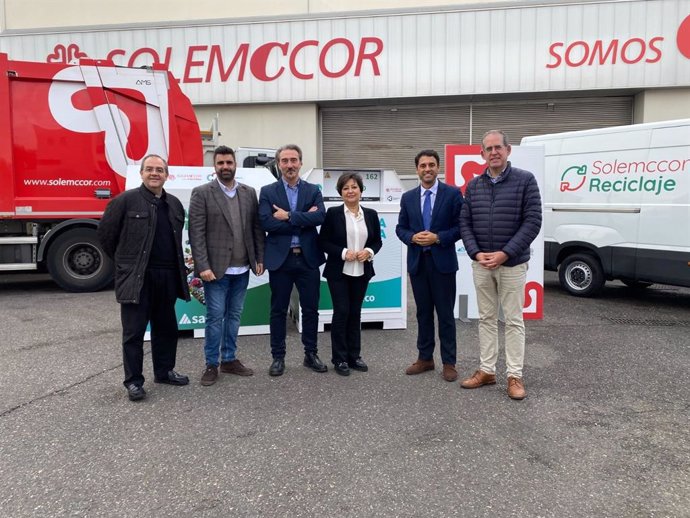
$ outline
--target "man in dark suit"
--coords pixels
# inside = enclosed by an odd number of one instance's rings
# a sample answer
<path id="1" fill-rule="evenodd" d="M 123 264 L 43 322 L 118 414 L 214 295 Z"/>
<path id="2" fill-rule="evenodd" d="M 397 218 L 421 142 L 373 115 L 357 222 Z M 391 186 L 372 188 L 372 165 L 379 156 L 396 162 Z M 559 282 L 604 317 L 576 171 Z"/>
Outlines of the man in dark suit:
<path id="1" fill-rule="evenodd" d="M 284 372 L 284 360 L 286 348 L 286 316 L 293 286 L 297 286 L 302 312 L 302 340 L 305 352 L 304 365 L 317 372 L 326 372 L 327 368 L 319 358 L 317 352 L 318 310 L 320 287 L 319 266 L 326 260 L 318 245 L 318 234 L 316 228 L 324 222 L 325 210 L 321 193 L 317 186 L 300 179 L 299 174 L 302 164 L 302 151 L 297 145 L 289 144 L 276 150 L 276 160 L 282 176 L 277 182 L 261 188 L 259 203 L 259 216 L 262 227 L 266 232 L 265 268 L 269 271 L 269 281 L 271 292 L 270 337 L 273 361 L 269 371 L 270 376 L 281 376 Z"/>
<path id="2" fill-rule="evenodd" d="M 250 377 L 254 373 L 236 358 L 237 339 L 249 278 L 250 269 L 257 275 L 263 275 L 264 233 L 258 221 L 258 204 L 255 189 L 235 181 L 236 166 L 234 150 L 225 146 L 219 146 L 214 152 L 215 180 L 192 190 L 189 212 L 189 235 L 196 275 L 203 280 L 207 313 L 205 325 L 205 353 L 206 367 L 201 378 L 201 385 L 210 386 L 217 381 L 219 366 L 221 372 Z"/>
<path id="3" fill-rule="evenodd" d="M 455 277 L 458 267 L 455 244 L 460 237 L 460 213 L 463 200 L 459 190 L 439 182 L 437 178 L 440 160 L 437 151 L 424 149 L 415 156 L 415 164 L 421 185 L 403 194 L 396 233 L 400 240 L 408 246 L 407 267 L 417 308 L 418 334 L 417 340 L 418 358 L 406 371 L 409 376 L 435 369 L 433 355 L 435 346 L 434 309 L 438 318 L 440 348 L 443 365 L 442 376 L 447 381 L 455 381 L 458 377 L 456 369 L 456 335 L 453 311 L 456 295 Z"/>

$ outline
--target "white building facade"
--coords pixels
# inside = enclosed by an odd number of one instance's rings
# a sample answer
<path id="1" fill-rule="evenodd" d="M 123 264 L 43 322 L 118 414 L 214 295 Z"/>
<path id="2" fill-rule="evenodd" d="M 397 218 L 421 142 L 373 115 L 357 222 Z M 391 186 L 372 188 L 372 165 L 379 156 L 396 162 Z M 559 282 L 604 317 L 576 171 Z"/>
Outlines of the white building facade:
<path id="1" fill-rule="evenodd" d="M 503 128 L 516 142 L 524 136 L 690 116 L 690 0 L 551 2 L 489 2 L 485 4 L 393 1 L 347 2 L 250 2 L 182 1 L 87 3 L 70 0 L 0 0 L 0 50 L 16 60 L 68 62 L 84 57 L 111 60 L 120 65 L 137 66 L 161 63 L 168 65 L 195 106 L 202 130 L 207 128 L 217 113 L 223 145 L 273 147 L 292 141 L 303 146 L 305 166 L 393 168 L 404 174 L 414 172 L 413 156 L 422 148 L 435 148 L 442 154 L 444 144 L 477 143 L 486 129 Z"/>

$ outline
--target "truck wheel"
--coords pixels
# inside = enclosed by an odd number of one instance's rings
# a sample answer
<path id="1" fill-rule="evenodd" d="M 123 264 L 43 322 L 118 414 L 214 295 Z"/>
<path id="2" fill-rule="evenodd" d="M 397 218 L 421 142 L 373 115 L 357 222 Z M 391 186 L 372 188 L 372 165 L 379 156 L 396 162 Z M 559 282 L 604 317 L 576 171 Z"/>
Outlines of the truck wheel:
<path id="1" fill-rule="evenodd" d="M 96 229 L 80 228 L 65 233 L 57 237 L 48 249 L 47 264 L 48 269 L 54 281 L 63 289 L 73 292 L 88 292 L 100 290 L 109 285 L 112 280 L 114 272 L 114 266 L 112 260 L 105 254 L 97 237 Z"/>
<path id="2" fill-rule="evenodd" d="M 572 295 L 584 297 L 592 296 L 598 293 L 604 285 L 605 281 L 602 268 L 598 259 L 592 255 L 584 253 L 569 255 L 562 263 L 559 268 L 559 278 L 561 286 Z"/>

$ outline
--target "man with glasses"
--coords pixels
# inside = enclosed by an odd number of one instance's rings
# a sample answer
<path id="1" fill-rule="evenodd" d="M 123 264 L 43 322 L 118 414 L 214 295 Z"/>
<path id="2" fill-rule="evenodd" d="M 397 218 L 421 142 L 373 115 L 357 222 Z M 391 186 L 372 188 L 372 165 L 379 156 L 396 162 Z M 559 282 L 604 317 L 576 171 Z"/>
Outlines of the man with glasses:
<path id="1" fill-rule="evenodd" d="M 188 384 L 188 378 L 175 371 L 178 332 L 175 304 L 177 298 L 190 300 L 181 241 L 185 213 L 181 202 L 162 188 L 168 177 L 168 164 L 159 155 L 148 155 L 141 161 L 140 174 L 143 183 L 140 187 L 122 193 L 108 203 L 98 228 L 98 234 L 106 254 L 114 260 L 116 266 L 115 281 L 116 300 L 121 304 L 123 362 L 125 377 L 124 383 L 130 401 L 145 399 L 143 368 L 143 340 L 149 321 L 151 328 L 151 352 L 155 382 L 179 386 Z"/>
<path id="2" fill-rule="evenodd" d="M 523 315 L 525 284 L 531 244 L 540 231 L 542 220 L 541 198 L 536 180 L 532 173 L 512 166 L 508 160 L 511 150 L 506 134 L 499 130 L 490 130 L 483 136 L 481 153 L 488 165 L 484 173 L 469 182 L 465 191 L 465 201 L 461 213 L 461 234 L 466 251 L 472 260 L 473 278 L 477 295 L 479 314 L 479 331 L 480 365 L 473 375 L 460 383 L 463 388 L 471 389 L 496 383 L 496 363 L 498 355 L 498 313 L 501 306 L 505 320 L 505 341 L 507 380 L 507 392 L 510 399 L 520 400 L 526 397 L 522 374 L 524 360 L 525 334 Z"/>

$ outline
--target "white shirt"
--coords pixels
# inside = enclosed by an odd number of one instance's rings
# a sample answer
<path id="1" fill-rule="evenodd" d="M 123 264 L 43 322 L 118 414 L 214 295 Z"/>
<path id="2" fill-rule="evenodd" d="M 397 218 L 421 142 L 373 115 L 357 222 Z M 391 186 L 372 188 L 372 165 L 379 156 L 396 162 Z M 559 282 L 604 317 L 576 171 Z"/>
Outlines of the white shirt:
<path id="1" fill-rule="evenodd" d="M 346 226 L 347 244 L 347 248 L 343 249 L 341 256 L 344 261 L 343 274 L 355 277 L 363 276 L 364 272 L 364 264 L 358 261 L 346 261 L 345 258 L 348 250 L 358 251 L 363 249 L 368 251 L 373 258 L 373 250 L 363 247 L 368 238 L 368 231 L 361 206 L 357 214 L 351 212 L 344 204 L 344 210 Z"/>

